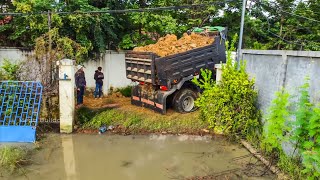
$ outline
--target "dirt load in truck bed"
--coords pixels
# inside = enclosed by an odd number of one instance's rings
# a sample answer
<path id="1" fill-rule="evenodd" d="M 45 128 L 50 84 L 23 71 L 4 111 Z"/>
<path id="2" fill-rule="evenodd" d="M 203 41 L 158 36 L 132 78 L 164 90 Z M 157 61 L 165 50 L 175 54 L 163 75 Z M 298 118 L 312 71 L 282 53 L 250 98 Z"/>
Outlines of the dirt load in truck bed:
<path id="1" fill-rule="evenodd" d="M 199 34 L 191 33 L 191 36 L 186 33 L 184 33 L 182 37 L 178 40 L 176 35 L 173 35 L 169 34 L 164 37 L 160 38 L 156 44 L 152 44 L 142 47 L 137 47 L 133 49 L 133 51 L 142 52 L 152 52 L 162 57 L 168 56 L 174 54 L 185 52 L 192 49 L 202 47 L 213 43 L 214 42 L 214 38 L 200 35 Z"/>

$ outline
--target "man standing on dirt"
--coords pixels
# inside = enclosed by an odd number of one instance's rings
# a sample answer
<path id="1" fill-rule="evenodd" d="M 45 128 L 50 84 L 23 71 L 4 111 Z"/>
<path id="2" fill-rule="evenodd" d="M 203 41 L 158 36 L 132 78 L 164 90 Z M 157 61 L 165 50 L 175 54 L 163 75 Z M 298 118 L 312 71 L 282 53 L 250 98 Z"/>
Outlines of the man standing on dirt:
<path id="1" fill-rule="evenodd" d="M 98 70 L 95 71 L 94 78 L 96 82 L 95 94 L 94 94 L 96 99 L 97 98 L 99 97 L 100 99 L 102 94 L 102 90 L 104 75 L 101 71 L 102 71 L 102 67 L 98 67 Z"/>
<path id="2" fill-rule="evenodd" d="M 83 66 L 82 65 L 78 65 L 77 68 L 78 69 L 76 73 L 75 74 L 75 81 L 77 89 L 77 107 L 81 106 L 83 103 L 83 98 L 86 84 L 85 75 L 83 68 Z"/>

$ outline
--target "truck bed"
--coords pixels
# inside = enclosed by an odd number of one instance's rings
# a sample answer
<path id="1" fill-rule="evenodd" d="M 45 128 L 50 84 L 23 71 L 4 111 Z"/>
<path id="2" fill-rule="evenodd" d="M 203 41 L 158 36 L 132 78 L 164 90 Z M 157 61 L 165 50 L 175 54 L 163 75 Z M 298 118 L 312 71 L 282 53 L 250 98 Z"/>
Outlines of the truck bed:
<path id="1" fill-rule="evenodd" d="M 148 52 L 137 52 L 131 51 L 126 54 L 126 74 L 128 79 L 135 81 L 139 81 L 147 83 L 151 83 L 154 85 L 159 85 L 166 86 L 170 89 L 172 84 L 178 83 L 182 78 L 187 76 L 199 74 L 201 68 L 206 69 L 214 69 L 214 65 L 220 63 L 220 62 L 224 63 L 226 61 L 224 40 L 217 36 L 212 44 L 204 47 L 198 48 L 181 53 L 176 54 L 165 57 L 160 57 L 154 53 Z"/>

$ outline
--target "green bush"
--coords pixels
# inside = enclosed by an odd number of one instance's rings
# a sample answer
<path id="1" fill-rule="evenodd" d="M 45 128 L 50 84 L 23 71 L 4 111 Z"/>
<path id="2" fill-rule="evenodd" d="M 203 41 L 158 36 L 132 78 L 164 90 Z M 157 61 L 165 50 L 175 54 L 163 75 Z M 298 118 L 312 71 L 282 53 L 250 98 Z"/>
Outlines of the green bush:
<path id="1" fill-rule="evenodd" d="M 281 92 L 277 92 L 276 96 L 270 108 L 270 112 L 269 116 L 266 120 L 266 125 L 262 142 L 262 148 L 267 153 L 278 158 L 277 165 L 294 179 L 320 179 L 320 107 L 316 107 L 310 102 L 309 89 L 309 82 L 307 82 L 302 86 L 300 88 L 300 94 L 298 102 L 292 105 L 297 108 L 289 112 L 289 102 L 288 104 L 289 94 Z M 298 153 L 290 155 L 285 153 L 282 146 L 283 142 L 290 142 L 298 151 Z M 296 117 L 294 121 L 290 121 L 289 116 L 294 115 Z"/>
<path id="2" fill-rule="evenodd" d="M 263 135 L 263 139 L 261 144 L 263 149 L 268 153 L 283 153 L 282 148 L 282 144 L 285 140 L 285 134 L 289 132 L 290 130 L 288 127 L 287 121 L 289 117 L 290 114 L 288 110 L 289 104 L 289 94 L 285 92 L 277 92 L 276 94 L 276 98 L 273 100 L 269 110 L 270 112 L 266 120 L 264 127 Z"/>
<path id="3" fill-rule="evenodd" d="M 292 123 L 293 135 L 291 139 L 296 142 L 297 148 L 301 150 L 304 148 L 304 142 L 308 142 L 309 140 L 309 132 L 308 134 L 309 129 L 310 119 L 313 113 L 312 112 L 313 105 L 310 102 L 310 98 L 308 90 L 309 90 L 309 83 L 307 82 L 302 86 L 300 88 L 300 95 L 299 100 L 297 104 L 297 108 L 295 112 L 294 113 L 296 118 L 294 122 Z"/>
<path id="4" fill-rule="evenodd" d="M 309 82 L 306 82 L 300 89 L 300 98 L 298 103 L 298 107 L 295 113 L 296 117 L 296 120 L 292 127 L 293 131 L 293 135 L 291 138 L 292 141 L 295 142 L 300 154 L 302 154 L 302 163 L 304 167 L 303 173 L 305 174 L 308 179 L 320 179 L 320 108 L 315 106 L 310 102 L 309 89 Z M 309 81 L 309 78 L 306 79 Z"/>
<path id="5" fill-rule="evenodd" d="M 4 59 L 3 65 L 1 66 L 2 72 L 0 72 L 0 75 L 1 79 L 6 80 L 18 80 L 18 73 L 20 66 L 17 64 L 11 63 L 8 59 Z"/>
<path id="6" fill-rule="evenodd" d="M 6 78 L 4 73 L 0 68 L 0 80 L 5 80 Z"/>
<path id="7" fill-rule="evenodd" d="M 128 87 L 120 88 L 118 90 L 123 96 L 127 97 L 131 97 L 131 92 L 132 86 L 126 86 Z"/>
<path id="8" fill-rule="evenodd" d="M 288 134 L 290 133 L 291 129 L 289 125 L 289 121 L 288 120 L 291 114 L 289 110 L 290 105 L 289 100 L 290 95 L 283 90 L 276 93 L 276 98 L 273 100 L 269 109 L 269 113 L 266 118 L 264 126 L 262 139 L 260 145 L 264 153 L 268 155 L 277 159 L 277 166 L 283 170 L 287 173 L 292 176 L 294 173 L 297 178 L 300 178 L 302 175 L 301 171 L 302 169 L 299 163 L 299 158 L 294 157 L 293 155 L 289 156 L 284 151 L 282 147 L 283 143 L 289 142 Z"/>
<path id="9" fill-rule="evenodd" d="M 91 109 L 87 107 L 83 106 L 76 110 L 75 116 L 76 122 L 80 124 L 81 125 L 85 124 L 86 123 L 91 120 L 94 116 L 98 114 L 98 111 L 93 109 Z"/>
<path id="10" fill-rule="evenodd" d="M 26 164 L 28 160 L 27 161 L 28 150 L 24 148 L 18 147 L 10 147 L 4 146 L 6 147 L 0 148 L 0 169 L 3 170 L 7 171 L 10 173 L 12 173 L 17 169 L 23 164 Z"/>
<path id="11" fill-rule="evenodd" d="M 309 179 L 316 179 L 320 178 L 320 105 L 318 105 L 318 107 L 313 108 L 312 115 L 310 118 L 309 124 L 307 125 L 308 129 L 308 140 L 304 142 L 303 146 L 304 148 L 302 153 L 303 159 L 303 164 L 305 168 L 303 171 L 303 173 L 310 175 Z"/>
<path id="12" fill-rule="evenodd" d="M 221 132 L 227 135 L 246 137 L 251 136 L 256 134 L 256 130 L 260 130 L 261 126 L 259 119 L 260 114 L 255 105 L 257 100 L 257 93 L 254 89 L 254 80 L 250 80 L 248 75 L 245 70 L 246 65 L 244 61 L 242 61 L 239 68 L 235 62 L 234 64 L 230 54 L 234 49 L 234 44 L 237 37 L 235 37 L 227 54 L 227 60 L 226 65 L 223 65 L 222 70 L 223 72 L 221 81 L 217 84 L 213 84 L 209 79 L 209 70 L 200 72 L 208 79 L 203 81 L 194 78 L 193 82 L 204 89 L 204 92 L 196 102 L 196 104 L 200 109 L 201 113 L 201 117 L 208 121 L 210 125 L 210 128 L 214 128 L 215 131 Z"/>

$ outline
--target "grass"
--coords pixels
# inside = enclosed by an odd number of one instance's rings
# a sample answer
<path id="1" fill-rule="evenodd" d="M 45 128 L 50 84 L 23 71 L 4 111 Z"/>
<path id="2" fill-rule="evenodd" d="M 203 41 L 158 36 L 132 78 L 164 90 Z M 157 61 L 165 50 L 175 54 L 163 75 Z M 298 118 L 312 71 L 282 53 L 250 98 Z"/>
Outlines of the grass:
<path id="1" fill-rule="evenodd" d="M 113 109 L 111 110 L 107 110 L 93 117 L 91 120 L 84 123 L 83 128 L 98 128 L 103 125 L 111 125 L 115 126 L 120 125 L 132 131 L 137 131 L 142 130 L 152 132 L 162 132 L 164 131 L 170 133 L 187 133 L 200 131 L 209 125 L 205 122 L 199 120 L 197 112 L 186 114 L 181 114 L 173 112 L 167 115 L 163 115 L 157 114 L 153 112 L 152 113 L 134 112 L 129 110 L 119 109 Z"/>
<path id="2" fill-rule="evenodd" d="M 82 107 L 78 109 L 77 109 L 75 114 L 76 114 L 75 118 L 76 120 L 79 124 L 83 124 L 91 120 L 95 115 L 99 114 L 101 110 L 92 109 L 87 107 L 83 107 L 85 106 Z"/>
<path id="3" fill-rule="evenodd" d="M 9 147 L 5 146 L 5 147 L 0 148 L 0 170 L 5 172 L 12 173 L 21 168 L 23 164 L 24 165 L 26 164 L 30 161 L 27 158 L 30 153 L 30 152 L 27 148 L 19 147 Z"/>
<path id="4" fill-rule="evenodd" d="M 115 110 L 107 110 L 93 117 L 91 120 L 84 123 L 83 127 L 86 128 L 98 128 L 103 125 L 109 125 L 114 124 L 117 122 L 119 123 L 123 121 L 124 118 L 125 120 L 125 115 L 121 113 L 117 113 L 117 111 Z"/>
<path id="5" fill-rule="evenodd" d="M 301 165 L 301 163 L 298 158 L 293 157 L 289 157 L 285 155 L 280 155 L 279 159 L 278 160 L 277 166 L 284 172 L 289 175 L 291 179 L 305 179 L 307 178 L 302 176 L 304 176 L 302 173 L 303 168 Z"/>
<path id="6" fill-rule="evenodd" d="M 176 112 L 169 108 L 166 115 L 162 115 L 151 110 L 146 108 L 131 105 L 130 98 L 109 96 L 104 98 L 101 100 L 96 100 L 91 97 L 85 97 L 84 102 L 85 107 L 76 111 L 77 123 L 81 129 L 97 129 L 103 125 L 110 125 L 124 127 L 126 130 L 126 132 L 142 132 L 146 133 L 149 132 L 165 132 L 175 134 L 199 134 L 199 132 L 208 127 L 208 123 L 204 121 L 200 120 L 200 111 L 190 113 L 182 114 Z M 114 102 L 120 106 L 115 109 L 102 109 L 96 107 L 100 107 L 110 101 Z"/>

